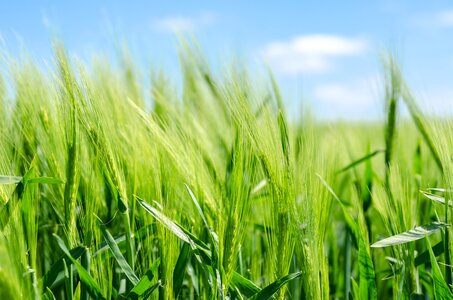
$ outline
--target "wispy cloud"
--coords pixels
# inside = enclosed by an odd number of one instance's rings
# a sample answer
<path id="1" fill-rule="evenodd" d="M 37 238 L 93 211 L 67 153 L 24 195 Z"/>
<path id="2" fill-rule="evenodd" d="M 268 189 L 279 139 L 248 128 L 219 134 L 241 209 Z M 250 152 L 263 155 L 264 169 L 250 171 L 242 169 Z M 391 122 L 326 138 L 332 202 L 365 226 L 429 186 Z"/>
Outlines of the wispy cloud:
<path id="1" fill-rule="evenodd" d="M 311 92 L 313 103 L 319 116 L 327 118 L 372 119 L 378 118 L 383 116 L 384 99 L 382 93 L 382 87 L 383 85 L 382 78 L 377 74 L 363 78 L 349 81 L 335 82 L 328 82 L 316 85 Z M 438 86 L 427 89 L 423 87 L 415 88 L 413 92 L 418 105 L 427 115 L 446 116 L 453 114 L 453 88 L 444 86 Z M 410 115 L 407 109 L 403 104 L 400 113 L 404 116 Z"/>
<path id="2" fill-rule="evenodd" d="M 320 112 L 328 116 L 331 115 L 352 118 L 359 118 L 367 116 L 377 117 L 380 113 L 379 106 L 380 96 L 377 91 L 380 84 L 379 76 L 376 75 L 365 78 L 342 82 L 333 82 L 316 85 L 312 92 L 313 99 Z"/>
<path id="3" fill-rule="evenodd" d="M 334 67 L 334 59 L 341 57 L 358 55 L 364 52 L 367 48 L 367 44 L 365 40 L 333 35 L 306 35 L 302 36 L 298 36 L 288 41 L 277 42 L 273 42 L 264 47 L 263 52 L 264 57 L 268 60 L 271 65 L 279 71 L 287 74 L 308 73 L 317 73 L 329 71 Z"/>
<path id="4" fill-rule="evenodd" d="M 443 11 L 438 14 L 438 23 L 444 26 L 449 26 L 447 27 L 453 26 L 453 10 L 449 10 L 447 11 Z"/>
<path id="5" fill-rule="evenodd" d="M 217 17 L 213 12 L 203 12 L 196 15 L 190 16 L 177 15 L 171 16 L 166 17 L 158 19 L 152 21 L 152 28 L 157 31 L 162 32 L 185 32 L 197 30 L 204 27 L 211 25 L 216 21 Z"/>
<path id="6" fill-rule="evenodd" d="M 363 84 L 359 83 L 330 83 L 316 86 L 314 90 L 314 96 L 316 100 L 320 101 L 324 104 L 350 108 L 353 107 L 367 107 L 374 103 L 373 95 L 370 90 L 368 85 L 366 88 Z"/>
<path id="7" fill-rule="evenodd" d="M 410 20 L 410 24 L 418 27 L 430 29 L 448 28 L 453 27 L 453 9 L 444 10 L 431 13 L 427 13 L 420 15 L 416 16 Z"/>

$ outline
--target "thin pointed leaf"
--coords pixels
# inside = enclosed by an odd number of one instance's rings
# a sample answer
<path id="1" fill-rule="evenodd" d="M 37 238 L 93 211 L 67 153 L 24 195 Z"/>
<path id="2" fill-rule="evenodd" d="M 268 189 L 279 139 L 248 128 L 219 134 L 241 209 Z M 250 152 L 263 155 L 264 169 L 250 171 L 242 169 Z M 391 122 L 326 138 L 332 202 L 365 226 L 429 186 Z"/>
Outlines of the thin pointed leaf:
<path id="1" fill-rule="evenodd" d="M 343 215 L 345 219 L 345 221 L 348 227 L 351 232 L 354 242 L 358 247 L 359 239 L 359 234 L 358 227 L 356 223 L 351 215 L 346 208 L 344 204 L 334 191 L 326 181 L 318 174 L 316 174 L 317 176 L 320 180 L 323 185 L 324 185 L 334 198 L 340 205 L 342 209 Z"/>
<path id="2" fill-rule="evenodd" d="M 99 255 L 104 253 L 110 249 L 109 246 L 109 244 L 104 240 L 99 246 L 99 247 L 93 255 L 93 258 Z M 119 236 L 115 236 L 114 239 L 120 249 L 125 249 L 125 244 L 126 238 L 124 234 L 123 234 Z"/>
<path id="3" fill-rule="evenodd" d="M 196 207 L 198 212 L 201 217 L 206 228 L 210 234 L 213 241 L 217 246 L 218 244 L 218 239 L 217 235 L 212 229 L 208 223 L 203 211 L 200 205 L 195 196 L 186 183 L 185 185 L 192 200 Z"/>
<path id="4" fill-rule="evenodd" d="M 196 207 L 202 219 L 206 229 L 208 230 L 210 238 L 214 248 L 212 254 L 216 257 L 212 257 L 212 259 L 216 259 L 218 257 L 219 253 L 219 243 L 217 234 L 214 231 L 209 225 L 205 216 L 202 209 L 193 193 L 187 185 L 185 185 L 188 191 L 190 196 Z"/>
<path id="5" fill-rule="evenodd" d="M 189 262 L 189 260 L 191 256 L 190 250 L 190 245 L 186 243 L 185 242 L 182 246 L 180 253 L 173 272 L 173 293 L 175 298 L 178 298 L 177 297 L 180 292 L 182 288 L 184 278 L 186 273 L 186 269 Z"/>
<path id="6" fill-rule="evenodd" d="M 421 192 L 422 194 L 429 199 L 434 201 L 445 205 L 446 201 L 444 197 L 442 196 L 433 194 L 428 192 L 422 191 Z M 448 204 L 449 206 L 453 206 L 453 202 L 450 200 L 448 200 Z M 432 188 L 431 190 L 433 190 Z"/>
<path id="7" fill-rule="evenodd" d="M 211 259 L 210 254 L 209 247 L 202 241 L 183 227 L 166 216 L 158 210 L 149 205 L 145 201 L 140 198 L 136 196 L 139 203 L 146 211 L 152 215 L 165 227 L 178 237 L 185 242 L 190 244 L 192 249 L 200 255 L 206 259 Z"/>
<path id="8" fill-rule="evenodd" d="M 209 233 L 210 240 L 212 244 L 211 254 L 212 264 L 215 273 L 215 277 L 217 282 L 217 287 L 220 298 L 222 299 L 224 298 L 223 291 L 223 283 L 221 266 L 219 258 L 219 242 L 217 234 L 214 231 L 209 225 L 202 209 L 197 200 L 195 196 L 187 184 L 185 184 L 190 196 L 196 207 L 202 219 L 205 226 Z"/>
<path id="9" fill-rule="evenodd" d="M 240 292 L 240 293 L 246 297 L 250 297 L 260 292 L 261 290 L 259 287 L 250 280 L 244 277 L 238 273 L 234 271 L 232 279 L 232 283 Z"/>
<path id="10" fill-rule="evenodd" d="M 251 193 L 252 195 L 256 194 L 268 185 L 268 180 L 266 179 L 264 179 L 260 181 L 256 186 L 252 188 Z"/>
<path id="11" fill-rule="evenodd" d="M 371 257 L 364 240 L 362 236 L 360 236 L 359 241 L 359 249 L 358 253 L 359 267 L 359 287 L 360 299 L 377 299 L 377 292 L 376 287 L 374 266 Z"/>
<path id="12" fill-rule="evenodd" d="M 296 272 L 283 277 L 275 281 L 264 288 L 252 297 L 251 299 L 256 300 L 265 300 L 269 299 L 276 293 L 286 284 L 292 280 L 296 279 L 302 275 L 302 272 Z"/>
<path id="13" fill-rule="evenodd" d="M 430 255 L 429 250 L 427 250 L 422 253 L 418 255 L 415 259 L 414 263 L 416 267 L 430 261 Z M 444 252 L 444 243 L 445 242 L 441 241 L 431 248 L 434 254 L 436 257 L 440 255 Z"/>
<path id="14" fill-rule="evenodd" d="M 141 297 L 145 298 L 144 295 L 148 295 L 149 297 L 150 292 L 154 291 L 156 287 L 160 286 L 160 282 L 155 283 L 157 284 L 152 284 L 152 280 L 154 277 L 156 273 L 160 263 L 160 259 L 157 259 L 152 265 L 151 267 L 134 287 L 129 293 L 127 297 L 129 299 L 135 300 L 140 298 Z"/>
<path id="15" fill-rule="evenodd" d="M 151 206 L 143 200 L 141 198 L 137 197 L 139 204 L 164 226 L 179 238 L 185 242 L 190 244 L 193 243 L 188 235 L 174 222 L 169 218 L 153 207 Z"/>
<path id="16" fill-rule="evenodd" d="M 438 188 L 427 188 L 428 191 L 432 191 L 444 193 L 448 192 L 452 192 L 453 191 L 452 189 Z"/>
<path id="17" fill-rule="evenodd" d="M 65 288 L 66 292 L 66 297 L 67 299 L 72 300 L 72 297 L 74 293 L 73 291 L 72 270 L 70 275 L 70 271 L 68 270 L 68 265 L 66 263 L 66 259 L 63 259 L 64 273 Z M 72 266 L 70 265 L 69 265 L 70 268 Z"/>
<path id="18" fill-rule="evenodd" d="M 0 184 L 16 184 L 22 181 L 22 177 L 16 176 L 7 176 L 1 175 L 0 178 Z"/>
<path id="19" fill-rule="evenodd" d="M 145 293 L 138 299 L 148 299 L 149 297 L 153 292 L 154 291 L 160 286 L 161 286 L 161 281 L 159 280 L 158 279 L 157 283 L 156 283 L 146 290 Z"/>
<path id="20" fill-rule="evenodd" d="M 150 231 L 154 226 L 155 228 L 155 223 L 152 223 L 142 227 L 136 231 L 134 233 L 133 238 L 138 240 L 142 240 L 146 238 L 150 237 Z M 125 234 L 121 234 L 121 235 L 114 236 L 114 239 L 116 243 L 121 250 L 125 249 L 126 245 L 126 238 Z M 92 256 L 93 258 L 109 250 L 109 246 L 107 242 L 103 241 L 99 246 Z"/>
<path id="21" fill-rule="evenodd" d="M 106 241 L 107 242 L 112 253 L 119 266 L 126 276 L 135 287 L 139 281 L 139 280 L 135 273 L 130 266 L 122 254 L 121 251 L 110 233 L 105 227 L 106 226 L 101 226 L 101 231 Z"/>
<path id="22" fill-rule="evenodd" d="M 71 260 L 75 267 L 79 275 L 80 280 L 85 283 L 91 296 L 95 298 L 96 299 L 105 299 L 98 285 L 94 279 L 91 276 L 82 266 L 77 260 L 72 257 L 69 251 L 63 241 L 60 237 L 54 234 L 55 237 L 59 246 L 69 259 Z"/>
<path id="23" fill-rule="evenodd" d="M 285 156 L 286 162 L 288 164 L 289 164 L 290 156 L 290 145 L 288 133 L 288 130 L 286 122 L 286 118 L 284 112 L 281 110 L 279 110 L 278 117 L 278 123 L 280 130 L 280 136 L 282 149 Z"/>
<path id="24" fill-rule="evenodd" d="M 421 239 L 425 237 L 425 235 L 430 235 L 435 232 L 441 229 L 449 226 L 450 225 L 440 222 L 435 222 L 428 224 L 414 228 L 403 233 L 392 236 L 381 240 L 370 246 L 376 248 L 398 245 L 414 241 Z"/>
<path id="25" fill-rule="evenodd" d="M 341 173 L 346 171 L 370 159 L 380 153 L 384 153 L 385 151 L 386 150 L 378 149 L 373 152 L 366 155 L 354 161 L 341 169 L 337 171 L 337 173 Z"/>
<path id="26" fill-rule="evenodd" d="M 56 298 L 52 291 L 47 287 L 46 286 L 46 291 L 43 295 L 43 299 L 46 300 L 56 300 Z"/>
<path id="27" fill-rule="evenodd" d="M 65 182 L 60 179 L 52 177 L 36 177 L 38 178 L 33 178 L 28 180 L 27 183 L 32 184 L 32 183 L 49 184 L 53 185 L 58 184 L 62 184 Z"/>
<path id="28" fill-rule="evenodd" d="M 365 297 L 367 299 L 376 299 L 377 297 L 375 278 L 374 266 L 372 260 L 368 251 L 364 240 L 360 232 L 357 224 L 344 205 L 340 199 L 333 190 L 323 178 L 318 174 L 317 175 L 322 183 L 339 203 L 342 209 L 345 220 L 357 245 L 359 249 L 359 265 L 360 287 L 358 292 L 360 293 L 361 297 Z"/>
<path id="29" fill-rule="evenodd" d="M 353 277 L 351 277 L 351 290 L 347 298 L 348 299 L 360 300 L 359 291 L 359 287 L 357 283 Z"/>
<path id="30" fill-rule="evenodd" d="M 448 286 L 442 275 L 442 273 L 440 269 L 432 249 L 428 238 L 426 236 L 426 241 L 428 246 L 428 250 L 429 250 L 432 269 L 433 282 L 434 290 L 434 297 L 436 300 L 439 299 L 453 299 L 453 295 Z"/>
<path id="31" fill-rule="evenodd" d="M 44 275 L 43 280 L 43 288 L 47 287 L 54 288 L 59 286 L 63 282 L 64 276 L 64 263 L 63 261 L 65 257 L 69 259 L 67 256 L 64 256 L 58 260 L 53 264 L 48 272 Z M 84 247 L 79 246 L 74 248 L 69 251 L 71 255 L 75 260 L 82 256 L 85 251 Z"/>
<path id="32" fill-rule="evenodd" d="M 91 258 L 90 253 L 88 248 L 86 248 L 82 256 L 81 257 L 81 265 L 86 269 L 88 273 L 90 272 L 91 262 Z M 80 286 L 80 300 L 89 300 L 89 294 L 88 289 L 84 283 L 82 282 Z"/>

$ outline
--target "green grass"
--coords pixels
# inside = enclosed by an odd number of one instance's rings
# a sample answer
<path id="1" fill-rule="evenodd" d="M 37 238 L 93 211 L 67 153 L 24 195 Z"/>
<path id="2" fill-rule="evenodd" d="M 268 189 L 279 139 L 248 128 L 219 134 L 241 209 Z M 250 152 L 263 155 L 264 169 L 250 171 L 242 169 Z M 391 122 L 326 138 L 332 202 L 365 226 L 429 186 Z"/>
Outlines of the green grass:
<path id="1" fill-rule="evenodd" d="M 16 62 L 9 58 L 0 83 L 0 299 L 391 299 L 452 299 L 451 230 L 453 175 L 452 149 L 453 119 L 428 117 L 419 107 L 394 59 L 385 59 L 382 107 L 388 113 L 382 123 L 322 122 L 302 111 L 298 119 L 289 121 L 282 95 L 271 71 L 267 75 L 251 74 L 239 64 L 226 65 L 220 75 L 212 71 L 198 49 L 188 42 L 183 42 L 180 51 L 182 89 L 176 88 L 163 72 L 153 70 L 150 75 L 151 85 L 143 84 L 143 77 L 128 55 L 121 55 L 118 64 L 96 59 L 87 65 L 69 57 L 61 45 L 56 45 L 54 67 L 44 71 L 25 57 Z M 400 118 L 399 110 L 406 105 L 412 119 Z"/>

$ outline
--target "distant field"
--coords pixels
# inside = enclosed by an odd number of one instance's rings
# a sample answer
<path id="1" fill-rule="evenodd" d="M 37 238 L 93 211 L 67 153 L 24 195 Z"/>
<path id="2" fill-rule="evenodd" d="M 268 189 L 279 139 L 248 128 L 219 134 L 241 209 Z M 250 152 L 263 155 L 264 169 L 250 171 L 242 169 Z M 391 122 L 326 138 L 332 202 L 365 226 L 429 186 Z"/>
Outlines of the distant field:
<path id="1" fill-rule="evenodd" d="M 0 265 L 0 299 L 351 299 L 452 299 L 452 249 L 453 119 L 428 118 L 418 107 L 397 66 L 389 56 L 384 62 L 382 107 L 388 112 L 383 124 L 321 123 L 313 115 L 301 114 L 297 121 L 287 119 L 284 102 L 271 72 L 266 78 L 258 78 L 236 65 L 225 66 L 224 76 L 215 76 L 201 55 L 190 47 L 181 49 L 182 90 L 171 85 L 165 74 L 155 71 L 148 75 L 151 86 L 146 91 L 131 58 L 120 58 L 119 69 L 102 60 L 85 66 L 69 58 L 63 47 L 55 46 L 55 69 L 45 72 L 29 61 L 11 62 L 0 81 Z M 411 119 L 400 121 L 398 112 L 404 106 L 409 110 Z"/>

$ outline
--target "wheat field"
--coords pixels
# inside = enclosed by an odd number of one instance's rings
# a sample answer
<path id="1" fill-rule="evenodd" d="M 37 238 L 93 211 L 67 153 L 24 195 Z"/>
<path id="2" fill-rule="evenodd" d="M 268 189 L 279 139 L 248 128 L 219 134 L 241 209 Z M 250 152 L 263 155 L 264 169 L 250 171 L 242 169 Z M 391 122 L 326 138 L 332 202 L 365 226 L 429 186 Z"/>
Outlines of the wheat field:
<path id="1" fill-rule="evenodd" d="M 0 81 L 0 299 L 404 299 L 452 299 L 452 212 L 453 162 L 453 119 L 429 116 L 420 109 L 395 60 L 389 55 L 383 61 L 382 109 L 387 112 L 382 122 L 359 123 L 318 120 L 315 115 L 303 111 L 297 119 L 288 118 L 285 102 L 271 71 L 260 77 L 238 64 L 225 64 L 220 75 L 214 71 L 196 48 L 185 45 L 180 48 L 180 89 L 162 71 L 152 70 L 145 78 L 151 85 L 144 85 L 136 66 L 127 56 L 116 64 L 100 58 L 85 65 L 72 57 L 62 45 L 56 44 L 53 64 L 46 70 L 28 58 L 8 59 Z M 407 119 L 399 113 L 404 106 L 411 115 Z"/>

